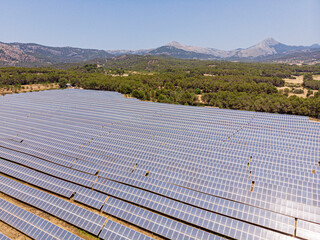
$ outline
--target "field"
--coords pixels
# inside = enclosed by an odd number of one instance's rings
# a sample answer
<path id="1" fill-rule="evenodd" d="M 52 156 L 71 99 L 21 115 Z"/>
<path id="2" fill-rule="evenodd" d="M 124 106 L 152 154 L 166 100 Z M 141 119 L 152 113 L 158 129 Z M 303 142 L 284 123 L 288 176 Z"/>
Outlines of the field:
<path id="1" fill-rule="evenodd" d="M 304 87 L 303 86 L 303 75 L 299 76 L 296 76 L 292 78 L 287 78 L 283 79 L 285 82 L 285 86 L 283 87 L 278 87 L 278 90 L 283 90 L 287 88 L 289 89 L 289 96 L 293 96 L 294 95 L 299 97 L 306 98 L 308 97 L 307 92 L 308 94 L 308 89 Z M 299 89 L 303 90 L 303 93 L 299 94 L 295 93 L 294 92 L 295 89 Z M 320 80 L 320 76 L 318 75 L 314 75 L 313 78 L 315 80 Z M 315 94 L 320 90 L 313 90 L 313 94 Z"/>
<path id="2" fill-rule="evenodd" d="M 126 98 L 115 92 L 89 90 L 67 89 L 0 96 L 0 232 L 12 239 L 31 239 L 37 236 L 50 236 L 59 239 L 161 239 L 318 239 L 320 232 L 320 207 L 319 190 L 320 154 L 320 123 L 310 121 L 308 117 L 179 105 L 141 101 L 133 98 Z"/>

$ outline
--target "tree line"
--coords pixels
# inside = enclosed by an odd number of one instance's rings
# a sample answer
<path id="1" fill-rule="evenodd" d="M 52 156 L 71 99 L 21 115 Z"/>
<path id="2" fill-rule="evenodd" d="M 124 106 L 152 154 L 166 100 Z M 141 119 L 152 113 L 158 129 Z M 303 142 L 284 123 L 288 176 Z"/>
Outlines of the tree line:
<path id="1" fill-rule="evenodd" d="M 218 107 L 225 108 L 276 113 L 295 114 L 316 117 L 320 118 L 320 98 L 318 93 L 305 99 L 294 96 L 289 97 L 276 89 L 284 85 L 282 78 L 286 78 L 299 75 L 305 75 L 303 86 L 314 90 L 319 88 L 320 81 L 312 80 L 312 74 L 320 74 L 320 65 L 306 66 L 291 66 L 283 64 L 243 63 L 237 63 L 218 61 L 181 60 L 139 56 L 135 63 L 132 56 L 122 61 L 118 59 L 108 65 L 87 64 L 82 66 L 76 66 L 68 69 L 42 68 L 24 68 L 10 67 L 0 68 L 0 86 L 42 83 L 59 83 L 64 88 L 67 82 L 73 86 L 88 89 L 115 91 L 143 100 L 165 103 Z"/>

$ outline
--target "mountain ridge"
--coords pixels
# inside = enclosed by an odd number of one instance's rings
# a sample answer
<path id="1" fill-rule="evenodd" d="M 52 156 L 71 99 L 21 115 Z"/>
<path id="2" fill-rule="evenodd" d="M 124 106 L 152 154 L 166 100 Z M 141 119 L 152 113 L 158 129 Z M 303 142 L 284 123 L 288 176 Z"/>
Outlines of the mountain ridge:
<path id="1" fill-rule="evenodd" d="M 38 66 L 60 63 L 67 63 L 87 61 L 95 59 L 106 59 L 124 55 L 142 55 L 167 56 L 184 59 L 224 60 L 231 61 L 277 61 L 277 59 L 285 59 L 290 63 L 290 59 L 286 59 L 288 56 L 295 60 L 295 55 L 299 55 L 302 59 L 310 64 L 314 62 L 319 62 L 318 54 L 314 54 L 314 51 L 320 50 L 320 44 L 315 44 L 308 46 L 292 46 L 281 43 L 272 38 L 267 38 L 262 41 L 254 45 L 247 48 L 240 48 L 232 50 L 223 50 L 212 48 L 184 45 L 175 41 L 170 42 L 160 47 L 148 49 L 130 50 L 108 50 L 90 49 L 71 47 L 55 47 L 42 45 L 34 43 L 18 43 L 20 42 L 6 43 L 0 42 L 0 66 L 17 66 L 23 64 L 40 65 Z M 307 56 L 309 51 L 313 52 L 311 62 Z"/>

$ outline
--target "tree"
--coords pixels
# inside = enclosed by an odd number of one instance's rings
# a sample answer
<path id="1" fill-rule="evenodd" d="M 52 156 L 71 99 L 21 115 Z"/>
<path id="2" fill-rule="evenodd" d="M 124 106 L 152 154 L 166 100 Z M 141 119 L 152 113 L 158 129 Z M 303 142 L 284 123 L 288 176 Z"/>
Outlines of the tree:
<path id="1" fill-rule="evenodd" d="M 59 80 L 59 84 L 60 88 L 66 88 L 66 86 L 68 82 L 66 78 L 60 78 Z"/>
<path id="2" fill-rule="evenodd" d="M 312 81 L 313 79 L 313 77 L 311 73 L 308 73 L 303 76 L 303 81 Z"/>
<path id="3" fill-rule="evenodd" d="M 201 90 L 198 88 L 195 89 L 195 94 L 201 94 Z"/>
<path id="4" fill-rule="evenodd" d="M 311 96 L 313 93 L 313 91 L 309 89 L 307 93 L 307 97 Z"/>
<path id="5" fill-rule="evenodd" d="M 139 99 L 143 99 L 145 95 L 144 96 L 144 91 L 135 89 L 136 90 L 133 90 L 131 94 L 132 94 L 132 96 Z"/>

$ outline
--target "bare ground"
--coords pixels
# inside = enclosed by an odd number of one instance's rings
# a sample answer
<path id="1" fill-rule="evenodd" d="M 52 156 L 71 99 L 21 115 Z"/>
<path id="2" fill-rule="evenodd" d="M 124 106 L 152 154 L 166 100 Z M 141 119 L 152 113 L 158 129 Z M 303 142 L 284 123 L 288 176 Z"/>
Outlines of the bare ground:
<path id="1" fill-rule="evenodd" d="M 320 123 L 320 119 L 309 117 L 309 121 L 312 122 Z"/>
<path id="2" fill-rule="evenodd" d="M 289 88 L 290 91 L 289 96 L 295 95 L 302 98 L 307 98 L 308 89 L 307 89 L 302 86 L 303 80 L 303 76 L 296 76 L 295 79 L 284 78 L 283 80 L 285 81 L 285 86 L 283 87 L 277 87 L 278 90 L 283 90 L 287 88 Z M 291 92 L 294 89 L 292 88 L 297 89 L 301 89 L 305 92 L 302 94 L 298 94 Z M 320 75 L 313 75 L 313 78 L 316 80 L 320 80 Z M 319 91 L 317 90 L 312 90 L 314 94 Z"/>
<path id="3" fill-rule="evenodd" d="M 25 85 L 21 85 L 21 88 L 18 88 L 13 86 L 8 89 L 6 88 L 0 88 L 0 94 L 5 94 L 20 93 L 34 91 L 40 91 L 52 89 L 58 89 L 59 87 L 60 86 L 56 83 L 50 83 L 46 84 L 37 84 Z"/>
<path id="4" fill-rule="evenodd" d="M 316 80 L 320 80 L 320 75 L 313 75 L 313 79 Z"/>

